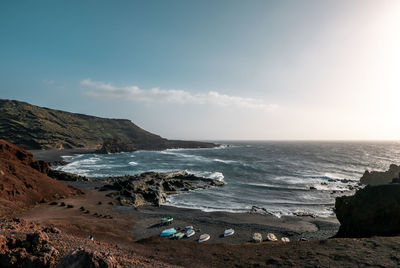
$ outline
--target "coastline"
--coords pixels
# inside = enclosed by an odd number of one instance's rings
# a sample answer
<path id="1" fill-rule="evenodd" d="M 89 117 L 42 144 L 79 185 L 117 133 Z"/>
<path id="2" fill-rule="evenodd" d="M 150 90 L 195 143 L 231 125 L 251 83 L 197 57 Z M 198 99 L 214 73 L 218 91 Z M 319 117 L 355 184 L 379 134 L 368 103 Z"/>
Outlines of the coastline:
<path id="1" fill-rule="evenodd" d="M 248 242 L 254 232 L 261 232 L 265 235 L 269 232 L 275 233 L 279 238 L 285 236 L 296 241 L 303 237 L 309 240 L 313 240 L 326 239 L 334 236 L 339 228 L 339 223 L 335 216 L 325 217 L 313 217 L 308 215 L 302 216 L 283 216 L 279 218 L 272 215 L 266 215 L 261 213 L 218 211 L 209 212 L 198 209 L 180 207 L 169 204 L 164 204 L 160 207 L 150 206 L 142 206 L 137 209 L 127 206 L 117 206 L 113 208 L 122 214 L 137 217 L 139 219 L 136 224 L 137 228 L 131 231 L 136 240 L 148 238 L 152 236 L 157 236 L 162 230 L 162 228 L 147 228 L 162 217 L 167 216 L 172 216 L 177 224 L 183 227 L 189 225 L 197 225 L 202 230 L 211 230 L 208 232 L 212 235 L 214 242 Z M 57 164 L 60 161 L 64 161 L 63 156 L 71 156 L 79 154 L 91 154 L 95 153 L 96 149 L 66 149 L 62 150 L 30 150 L 35 159 Z M 69 181 L 68 184 L 80 189 L 91 191 L 104 185 L 104 182 L 94 180 L 90 182 L 75 182 Z M 219 236 L 224 230 L 230 228 L 237 230 L 235 236 L 221 240 Z"/>
<path id="2" fill-rule="evenodd" d="M 26 150 L 31 153 L 32 153 L 35 160 L 41 160 L 50 163 L 50 164 L 56 162 L 62 161 L 64 160 L 62 156 L 72 156 L 78 154 L 88 154 L 95 153 L 97 149 L 87 149 L 81 148 L 83 149 L 68 149 L 58 150 L 54 149 L 40 150 Z"/>
<path id="3" fill-rule="evenodd" d="M 99 151 L 95 148 L 75 148 L 73 149 L 64 149 L 60 150 L 54 149 L 30 150 L 26 150 L 31 153 L 32 153 L 35 160 L 40 160 L 45 161 L 51 164 L 52 163 L 56 163 L 62 161 L 64 161 L 63 156 L 72 156 L 80 154 L 94 154 Z M 159 151 L 178 150 L 182 150 L 187 149 L 185 150 L 198 149 L 203 149 L 218 148 L 224 146 L 221 144 L 215 144 L 215 146 L 210 148 L 206 147 L 202 148 L 169 148 L 161 150 Z M 153 150 L 137 150 L 133 152 L 146 151 L 155 151 Z"/>
<path id="4" fill-rule="evenodd" d="M 337 232 L 339 225 L 336 217 L 323 218 L 319 217 L 314 218 L 309 216 L 286 216 L 279 218 L 272 215 L 266 215 L 258 213 L 235 213 L 219 211 L 217 212 L 207 212 L 197 209 L 192 209 L 176 207 L 168 205 L 154 206 L 142 206 L 137 208 L 126 206 L 114 205 L 111 210 L 124 217 L 135 218 L 135 223 L 129 231 L 135 241 L 146 239 L 159 236 L 162 230 L 169 228 L 164 226 L 159 226 L 161 217 L 170 217 L 174 218 L 172 226 L 178 229 L 182 229 L 186 226 L 192 225 L 197 230 L 201 230 L 194 236 L 186 240 L 196 242 L 200 233 L 207 233 L 211 235 L 210 243 L 239 243 L 250 242 L 253 233 L 258 232 L 265 238 L 267 233 L 275 233 L 279 239 L 282 237 L 288 237 L 293 241 L 298 241 L 302 237 L 308 240 L 316 240 L 327 239 L 334 236 Z M 68 184 L 75 187 L 91 193 L 97 196 L 104 196 L 109 192 L 99 192 L 97 189 L 103 185 L 103 182 L 90 181 L 92 182 L 81 181 L 79 182 L 68 182 Z M 225 229 L 235 228 L 235 235 L 230 237 L 224 238 L 222 235 Z M 116 204 L 119 202 L 114 200 L 112 202 Z"/>
<path id="5" fill-rule="evenodd" d="M 331 238 L 339 226 L 335 218 L 314 218 L 306 216 L 288 216 L 279 218 L 269 215 L 246 213 L 212 212 L 166 206 L 146 206 L 138 208 L 119 206 L 117 201 L 105 196 L 108 192 L 100 192 L 95 188 L 102 186 L 102 181 L 65 182 L 82 190 L 86 194 L 78 197 L 60 198 L 54 206 L 50 203 L 41 203 L 14 216 L 26 222 L 26 231 L 22 231 L 20 235 L 29 233 L 31 226 L 41 229 L 45 227 L 54 226 L 62 231 L 57 234 L 49 234 L 52 245 L 59 250 L 61 256 L 79 247 L 83 247 L 87 250 L 103 251 L 113 255 L 123 267 L 276 267 L 291 267 L 374 266 L 397 267 L 400 257 L 398 250 L 400 243 L 399 237 L 377 237 L 357 239 Z M 177 241 L 159 237 L 160 232 L 168 227 L 155 226 L 164 215 L 174 217 L 173 227 L 180 228 L 192 224 L 196 230 L 201 229 L 194 237 Z M 275 242 L 249 243 L 252 232 L 261 232 L 264 239 L 269 232 L 275 233 L 278 237 L 287 236 L 291 238 L 291 243 Z M 212 237 L 207 243 L 200 243 L 196 241 L 201 233 L 209 233 Z M 220 237 L 223 231 L 229 228 L 235 228 L 235 235 L 227 238 Z M 0 233 L 11 237 L 16 232 L 6 226 Z M 302 236 L 312 241 L 297 241 Z M 87 236 L 94 236 L 94 241 L 89 240 Z M 74 155 L 76 151 L 68 151 Z"/>

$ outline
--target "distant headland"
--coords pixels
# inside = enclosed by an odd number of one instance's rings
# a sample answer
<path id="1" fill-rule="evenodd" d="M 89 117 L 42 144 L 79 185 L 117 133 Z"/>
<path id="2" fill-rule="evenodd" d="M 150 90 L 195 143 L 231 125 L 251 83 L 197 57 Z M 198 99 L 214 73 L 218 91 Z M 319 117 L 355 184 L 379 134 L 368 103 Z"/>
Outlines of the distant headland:
<path id="1" fill-rule="evenodd" d="M 140 150 L 161 150 L 175 148 L 209 148 L 217 146 L 216 144 L 204 142 L 193 141 L 171 140 L 166 139 L 145 130 L 136 125 L 129 120 L 123 119 L 111 119 L 68 112 L 41 107 L 24 102 L 13 100 L 0 99 L 0 137 L 28 150 L 55 149 L 92 149 L 99 153 L 106 153 L 129 152 Z"/>

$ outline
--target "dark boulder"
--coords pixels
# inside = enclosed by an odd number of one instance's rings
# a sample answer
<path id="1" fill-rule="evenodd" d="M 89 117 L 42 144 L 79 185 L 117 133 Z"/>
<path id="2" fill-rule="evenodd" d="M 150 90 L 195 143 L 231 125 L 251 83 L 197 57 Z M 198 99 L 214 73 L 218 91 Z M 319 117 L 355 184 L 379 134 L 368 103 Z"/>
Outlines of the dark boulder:
<path id="1" fill-rule="evenodd" d="M 357 191 L 354 196 L 345 196 L 336 198 L 335 209 L 336 215 L 341 225 L 336 237 L 359 237 L 382 236 L 393 236 L 400 235 L 400 184 L 386 184 L 388 185 L 367 186 L 363 189 Z"/>
<path id="2" fill-rule="evenodd" d="M 77 249 L 69 253 L 60 260 L 56 267 L 57 268 L 79 268 L 83 267 L 88 268 L 110 268 L 119 267 L 119 265 L 115 258 L 112 255 L 101 252 L 95 252 L 97 251 L 92 252 L 81 249 Z"/>
<path id="3" fill-rule="evenodd" d="M 90 178 L 67 172 L 51 169 L 49 168 L 47 171 L 47 176 L 48 176 L 54 179 L 64 181 L 91 181 Z"/>

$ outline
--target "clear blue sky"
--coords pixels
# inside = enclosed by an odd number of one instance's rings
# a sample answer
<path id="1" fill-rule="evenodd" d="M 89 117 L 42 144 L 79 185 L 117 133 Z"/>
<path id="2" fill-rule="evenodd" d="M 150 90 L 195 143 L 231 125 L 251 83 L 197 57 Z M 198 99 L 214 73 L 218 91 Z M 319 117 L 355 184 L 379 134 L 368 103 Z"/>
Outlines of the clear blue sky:
<path id="1" fill-rule="evenodd" d="M 117 1 L 18 1 L 0 1 L 0 98 L 15 99 L 46 107 L 106 117 L 127 118 L 144 128 L 168 138 L 197 139 L 400 139 L 400 126 L 396 121 L 399 109 L 399 61 L 400 6 L 398 1 L 351 1 L 346 0 L 332 1 L 308 0 L 298 1 Z"/>

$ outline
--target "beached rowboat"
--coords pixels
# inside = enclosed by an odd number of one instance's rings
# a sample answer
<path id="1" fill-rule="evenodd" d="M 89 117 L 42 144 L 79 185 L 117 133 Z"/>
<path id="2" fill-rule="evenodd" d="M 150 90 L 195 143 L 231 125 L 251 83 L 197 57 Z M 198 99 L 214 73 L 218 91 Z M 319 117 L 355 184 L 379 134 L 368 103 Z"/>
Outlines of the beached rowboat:
<path id="1" fill-rule="evenodd" d="M 170 229 L 163 230 L 160 235 L 161 237 L 165 237 L 170 236 L 176 233 L 176 232 L 175 228 L 168 228 Z"/>
<path id="2" fill-rule="evenodd" d="M 208 234 L 202 234 L 201 236 L 200 234 L 199 242 L 204 242 L 209 240 L 210 239 L 210 235 Z"/>
<path id="3" fill-rule="evenodd" d="M 272 233 L 268 233 L 267 236 L 267 240 L 270 241 L 277 241 L 277 239 L 276 235 Z"/>
<path id="4" fill-rule="evenodd" d="M 173 239 L 179 240 L 183 238 L 185 235 L 185 233 L 181 232 L 177 233 L 173 236 Z"/>
<path id="5" fill-rule="evenodd" d="M 190 237 L 194 235 L 195 233 L 196 232 L 192 229 L 188 230 L 186 233 L 186 237 Z"/>
<path id="6" fill-rule="evenodd" d="M 188 226 L 184 227 L 185 232 L 186 231 L 194 229 L 193 228 L 193 226 Z"/>
<path id="7" fill-rule="evenodd" d="M 170 223 L 174 220 L 173 219 L 172 217 L 163 217 L 165 218 L 161 218 L 161 223 L 164 224 Z"/>
<path id="8" fill-rule="evenodd" d="M 225 229 L 224 236 L 225 237 L 230 236 L 234 234 L 235 233 L 234 229 L 227 229 L 226 231 Z"/>
<path id="9" fill-rule="evenodd" d="M 290 239 L 287 237 L 283 237 L 282 236 L 281 241 L 286 242 L 290 242 Z"/>

